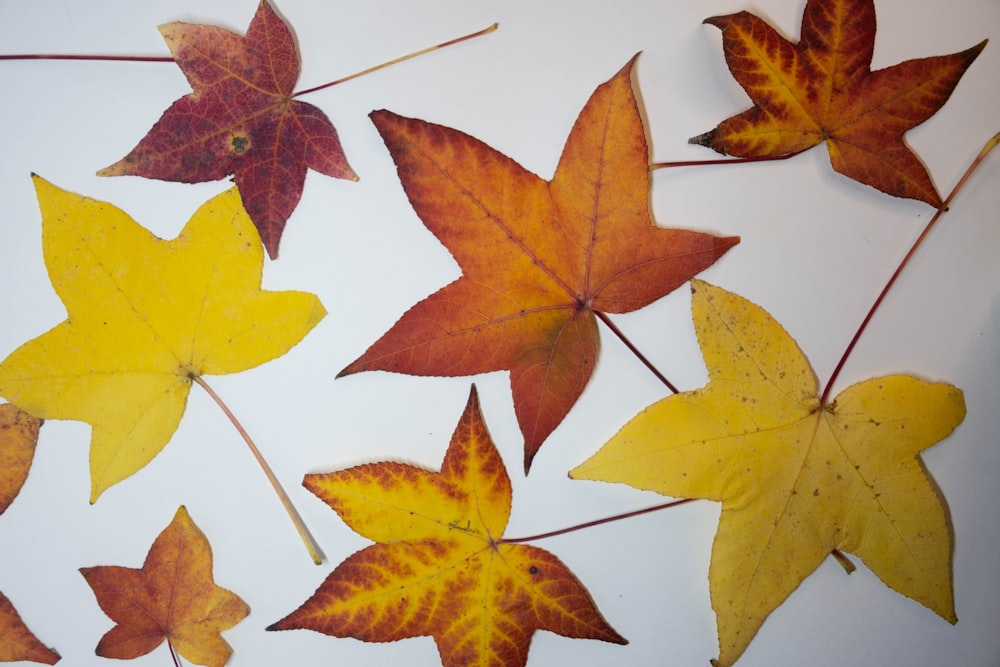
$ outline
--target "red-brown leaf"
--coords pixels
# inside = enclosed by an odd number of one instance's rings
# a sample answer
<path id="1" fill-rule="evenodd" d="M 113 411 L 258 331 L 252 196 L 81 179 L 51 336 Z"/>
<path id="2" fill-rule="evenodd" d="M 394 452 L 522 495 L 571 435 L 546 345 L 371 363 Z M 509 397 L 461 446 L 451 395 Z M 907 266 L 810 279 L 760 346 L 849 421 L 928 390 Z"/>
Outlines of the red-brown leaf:
<path id="1" fill-rule="evenodd" d="M 257 227 L 269 255 L 275 259 L 285 223 L 299 202 L 308 168 L 335 178 L 357 179 L 344 154 L 336 130 L 321 110 L 293 98 L 293 87 L 298 79 L 300 62 L 291 31 L 266 1 L 262 1 L 244 37 L 215 26 L 176 22 L 159 27 L 173 55 L 195 92 L 175 101 L 128 156 L 97 173 L 101 176 L 128 175 L 189 183 L 217 180 L 233 173 L 245 207 Z"/>

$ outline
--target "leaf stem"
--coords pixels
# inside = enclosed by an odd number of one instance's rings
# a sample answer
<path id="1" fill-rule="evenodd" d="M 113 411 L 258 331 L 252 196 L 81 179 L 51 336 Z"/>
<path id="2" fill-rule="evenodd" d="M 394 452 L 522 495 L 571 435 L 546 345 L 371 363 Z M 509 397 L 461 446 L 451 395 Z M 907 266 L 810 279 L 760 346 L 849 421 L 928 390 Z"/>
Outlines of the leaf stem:
<path id="1" fill-rule="evenodd" d="M 521 538 L 503 538 L 498 540 L 497 544 L 511 544 L 535 541 L 557 536 L 603 524 L 626 519 L 682 505 L 697 499 L 689 498 L 669 502 L 658 505 L 600 519 L 548 532 Z"/>
<path id="2" fill-rule="evenodd" d="M 743 163 L 756 162 L 779 161 L 788 159 L 801 153 L 802 150 L 777 156 L 727 158 L 705 160 L 681 161 L 658 162 L 649 164 L 649 169 L 652 170 L 666 168 L 700 166 L 719 165 L 739 164 Z"/>
<path id="3" fill-rule="evenodd" d="M 297 97 L 328 88 L 376 71 L 430 52 L 493 32 L 499 27 L 497 22 L 482 30 L 429 47 L 422 49 L 355 73 L 331 82 L 293 93 L 292 97 Z"/>
<path id="4" fill-rule="evenodd" d="M 600 311 L 594 310 L 595 314 L 657 378 L 675 395 L 680 392 L 635 346 L 615 324 L 610 319 L 606 314 Z"/>
<path id="5" fill-rule="evenodd" d="M 80 61 L 113 61 L 136 62 L 175 62 L 175 58 L 168 56 L 130 56 L 108 55 L 84 55 L 62 54 L 12 54 L 8 55 L 0 55 L 0 60 L 57 60 Z"/>
<path id="6" fill-rule="evenodd" d="M 996 133 L 986 144 L 967 169 L 921 232 L 899 264 L 878 296 L 862 321 L 834 369 L 825 387 L 821 397 L 821 404 L 826 405 L 833 386 L 846 362 L 875 313 L 905 267 L 941 216 L 947 211 L 951 202 L 972 174 L 979 166 L 988 153 L 1000 143 L 1000 133 Z"/>
<path id="7" fill-rule="evenodd" d="M 178 655 L 168 638 L 167 642 L 166 642 L 172 659 L 173 661 L 174 667 L 182 667 L 182 665 Z"/>
<path id="8" fill-rule="evenodd" d="M 191 379 L 205 390 L 226 415 L 247 444 L 279 498 L 295 527 L 315 564 L 320 565 L 323 559 L 319 548 L 279 481 L 255 444 L 245 429 L 221 398 L 201 377 L 192 374 Z"/>

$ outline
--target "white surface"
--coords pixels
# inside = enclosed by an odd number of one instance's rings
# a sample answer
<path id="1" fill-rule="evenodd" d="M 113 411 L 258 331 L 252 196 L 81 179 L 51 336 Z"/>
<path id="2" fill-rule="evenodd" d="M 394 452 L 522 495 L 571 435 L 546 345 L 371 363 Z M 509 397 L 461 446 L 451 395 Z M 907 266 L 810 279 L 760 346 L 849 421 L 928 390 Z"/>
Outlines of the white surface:
<path id="1" fill-rule="evenodd" d="M 542 448 L 528 479 L 519 472 L 522 452 L 505 373 L 452 380 L 369 373 L 334 381 L 334 375 L 387 329 L 406 308 L 458 275 L 456 266 L 411 211 L 368 112 L 379 107 L 455 127 L 476 136 L 547 179 L 551 176 L 572 123 L 592 90 L 641 50 L 634 80 L 644 106 L 653 160 L 708 159 L 712 154 L 685 141 L 750 104 L 724 66 L 718 29 L 700 24 L 705 17 L 751 8 L 797 39 L 803 0 L 685 2 L 388 0 L 365 3 L 276 0 L 276 7 L 294 27 L 304 61 L 300 90 L 499 21 L 499 32 L 308 97 L 334 120 L 360 183 L 337 181 L 310 172 L 301 204 L 288 223 L 278 262 L 266 266 L 264 286 L 317 292 L 331 314 L 286 357 L 239 375 L 209 379 L 258 441 L 326 553 L 328 563 L 314 567 L 236 432 L 203 392 L 193 390 L 181 427 L 160 457 L 89 507 L 86 424 L 47 422 L 28 483 L 0 521 L 0 586 L 35 633 L 73 666 L 107 664 L 93 649 L 111 625 L 76 569 L 94 565 L 139 566 L 153 539 L 183 503 L 214 547 L 216 581 L 246 599 L 252 615 L 224 635 L 235 649 L 231 665 L 439 665 L 429 637 L 376 646 L 306 631 L 267 633 L 262 629 L 301 605 L 336 563 L 366 544 L 299 484 L 302 475 L 390 457 L 437 468 L 474 380 L 480 390 L 486 420 L 510 470 L 516 496 L 507 536 L 523 536 L 661 502 L 662 497 L 621 486 L 568 480 L 566 474 L 643 407 L 664 395 L 663 387 L 605 330 L 600 364 L 582 399 Z M 959 623 L 954 627 L 884 586 L 862 567 L 849 578 L 829 559 L 766 623 L 739 665 L 996 665 L 1000 659 L 1000 525 L 995 511 L 1000 502 L 1000 314 L 997 209 L 1000 153 L 979 170 L 892 293 L 846 367 L 836 389 L 873 375 L 902 371 L 952 382 L 965 390 L 969 415 L 953 436 L 928 452 L 924 460 L 948 501 L 955 532 L 954 576 Z M 834 174 L 822 147 L 782 163 L 660 171 L 653 176 L 652 205 L 659 224 L 741 235 L 744 241 L 702 276 L 766 307 L 796 338 L 823 383 L 883 282 L 932 212 L 922 203 L 892 199 Z M 173 237 L 200 203 L 228 186 L 228 181 L 192 186 L 131 178 L 101 179 L 94 172 L 124 156 L 173 100 L 190 89 L 172 64 L 0 62 L 0 195 L 3 237 L 0 241 L 0 356 L 59 322 L 66 316 L 48 282 L 41 256 L 39 217 L 29 174 L 33 171 L 69 190 L 114 203 L 162 237 Z M 631 642 L 626 647 L 536 633 L 528 665 L 705 665 L 718 651 L 706 577 L 719 506 L 703 502 L 536 543 L 563 559 L 583 581 L 609 622 Z M 948 190 L 986 140 L 1000 128 L 1000 5 L 994 0 L 880 0 L 875 66 L 957 51 L 992 38 L 942 111 L 908 136 L 943 192 Z M 256 7 L 252 0 L 146 1 L 0 0 L 0 52 L 166 54 L 155 25 L 175 20 L 220 24 L 243 33 Z M 706 377 L 692 332 L 686 288 L 616 322 L 671 380 L 683 390 L 699 387 Z M 135 665 L 170 664 L 164 646 Z"/>

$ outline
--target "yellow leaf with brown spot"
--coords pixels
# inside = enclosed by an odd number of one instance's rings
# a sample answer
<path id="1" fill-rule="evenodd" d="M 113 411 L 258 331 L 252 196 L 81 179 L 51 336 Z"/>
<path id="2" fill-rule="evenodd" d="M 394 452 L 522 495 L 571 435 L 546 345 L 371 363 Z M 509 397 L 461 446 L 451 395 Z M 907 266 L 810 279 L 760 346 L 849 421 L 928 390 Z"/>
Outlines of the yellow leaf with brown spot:
<path id="1" fill-rule="evenodd" d="M 739 296 L 697 280 L 692 282 L 693 320 L 709 375 L 709 383 L 702 389 L 670 396 L 646 408 L 589 459 L 569 473 L 573 478 L 623 483 L 670 496 L 706 499 L 723 503 L 709 574 L 712 605 L 717 615 L 721 665 L 731 665 L 741 655 L 769 614 L 834 550 L 855 554 L 889 587 L 921 603 L 950 622 L 955 622 L 951 567 L 952 543 L 947 511 L 918 454 L 949 435 L 965 416 L 963 392 L 951 385 L 898 375 L 869 379 L 847 388 L 827 405 L 821 403 L 814 371 L 792 338 L 765 310 Z"/>
<path id="2" fill-rule="evenodd" d="M 439 473 L 391 461 L 364 465 L 333 473 L 306 475 L 303 485 L 331 506 L 354 531 L 378 543 L 351 555 L 332 572 L 309 600 L 267 630 L 310 629 L 334 636 L 381 642 L 419 636 L 433 636 L 445 667 L 497 666 L 514 667 L 525 664 L 533 632 L 541 628 L 570 638 L 587 638 L 626 643 L 601 616 L 585 588 L 556 556 L 535 547 L 501 542 L 511 508 L 512 490 L 507 472 L 482 419 L 475 387 L 452 439 Z"/>

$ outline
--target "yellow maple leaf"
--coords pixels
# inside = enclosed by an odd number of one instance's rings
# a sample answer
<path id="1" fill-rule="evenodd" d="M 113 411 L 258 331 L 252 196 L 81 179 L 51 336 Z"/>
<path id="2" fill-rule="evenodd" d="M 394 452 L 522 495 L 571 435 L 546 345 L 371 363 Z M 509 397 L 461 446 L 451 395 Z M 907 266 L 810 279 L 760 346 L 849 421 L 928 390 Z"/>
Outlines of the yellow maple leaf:
<path id="1" fill-rule="evenodd" d="M 919 453 L 950 434 L 966 415 L 962 391 L 950 385 L 899 375 L 869 379 L 849 387 L 828 404 L 821 404 L 815 373 L 793 339 L 765 310 L 741 297 L 697 280 L 691 282 L 693 319 L 710 380 L 702 389 L 670 396 L 644 409 L 593 456 L 569 473 L 572 478 L 617 482 L 671 496 L 698 498 L 722 502 L 721 518 L 713 547 L 709 574 L 712 605 L 717 615 L 720 650 L 719 665 L 731 665 L 742 654 L 768 615 L 834 550 L 855 554 L 888 586 L 926 606 L 950 622 L 955 622 L 951 569 L 951 539 L 947 512 L 919 457 Z"/>
<path id="2" fill-rule="evenodd" d="M 306 475 L 303 485 L 332 507 L 352 529 L 376 543 L 350 556 L 329 575 L 312 597 L 267 630 L 310 629 L 330 635 L 380 643 L 418 636 L 434 636 L 444 667 L 498 666 L 515 667 L 525 664 L 532 636 L 538 628 L 568 637 L 597 639 L 622 644 L 627 643 L 601 616 L 583 585 L 556 556 L 531 546 L 501 542 L 510 513 L 512 490 L 507 472 L 482 419 L 474 386 L 439 473 L 392 461 L 364 465 L 337 472 Z"/>
<path id="3" fill-rule="evenodd" d="M 135 473 L 155 457 L 171 438 L 181 418 L 192 382 L 197 376 L 241 372 L 282 355 L 301 340 L 326 314 L 316 295 L 294 291 L 274 292 L 260 290 L 264 249 L 234 187 L 201 205 L 175 240 L 160 240 L 112 205 L 69 193 L 36 176 L 35 184 L 42 215 L 43 252 L 52 284 L 67 309 L 68 319 L 15 351 L 0 364 L 0 395 L 41 419 L 74 419 L 92 424 L 90 463 L 93 502 L 112 485 Z"/>

